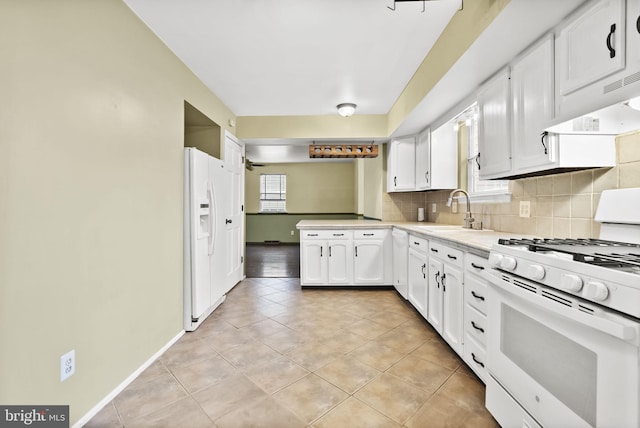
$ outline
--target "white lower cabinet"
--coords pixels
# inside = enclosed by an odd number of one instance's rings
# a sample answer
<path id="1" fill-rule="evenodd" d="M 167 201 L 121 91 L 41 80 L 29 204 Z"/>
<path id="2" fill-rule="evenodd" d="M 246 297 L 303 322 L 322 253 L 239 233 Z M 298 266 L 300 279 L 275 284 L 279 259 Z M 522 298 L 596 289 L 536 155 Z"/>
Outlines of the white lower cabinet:
<path id="1" fill-rule="evenodd" d="M 353 280 L 352 232 L 348 230 L 303 230 L 301 234 L 301 285 L 344 285 L 351 284 Z"/>
<path id="2" fill-rule="evenodd" d="M 427 253 L 428 241 L 424 239 L 410 235 L 409 240 L 408 265 L 408 300 L 425 319 L 428 317 L 428 257 Z"/>
<path id="3" fill-rule="evenodd" d="M 392 249 L 391 232 L 387 229 L 363 230 L 314 230 L 301 230 L 301 285 L 326 285 L 330 286 L 351 285 L 392 285 Z"/>
<path id="4" fill-rule="evenodd" d="M 388 265 L 390 260 L 392 259 L 391 254 L 392 244 L 389 230 L 369 230 L 367 231 L 355 231 L 353 245 L 354 284 L 361 285 L 371 285 L 390 284 L 392 281 L 392 271 Z"/>
<path id="5" fill-rule="evenodd" d="M 430 242 L 428 270 L 429 274 L 428 286 L 429 302 L 427 319 L 432 325 L 460 356 L 463 352 L 463 272 L 462 267 L 464 252 L 438 243 Z"/>

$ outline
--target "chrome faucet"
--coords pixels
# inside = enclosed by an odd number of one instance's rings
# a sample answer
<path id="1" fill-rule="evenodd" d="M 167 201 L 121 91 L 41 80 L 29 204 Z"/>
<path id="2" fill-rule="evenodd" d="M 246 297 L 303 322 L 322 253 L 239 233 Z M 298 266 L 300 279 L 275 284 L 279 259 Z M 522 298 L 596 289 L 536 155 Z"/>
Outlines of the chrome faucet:
<path id="1" fill-rule="evenodd" d="M 467 209 L 464 220 L 464 228 L 473 229 L 473 223 L 475 220 L 471 214 L 469 194 L 465 190 L 461 189 L 454 189 L 450 194 L 446 204 L 449 208 L 451 206 L 454 195 L 459 192 L 464 194 L 466 198 Z"/>

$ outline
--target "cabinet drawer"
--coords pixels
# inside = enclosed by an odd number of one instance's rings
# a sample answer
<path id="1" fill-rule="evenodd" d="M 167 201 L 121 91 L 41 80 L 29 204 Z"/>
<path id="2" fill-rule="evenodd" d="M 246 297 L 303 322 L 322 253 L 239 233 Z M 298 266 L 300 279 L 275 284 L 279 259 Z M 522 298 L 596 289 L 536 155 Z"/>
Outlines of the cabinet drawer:
<path id="1" fill-rule="evenodd" d="M 422 252 L 427 253 L 429 245 L 429 241 L 427 239 L 415 236 L 416 235 L 410 235 L 409 238 L 409 245 L 410 247 Z"/>
<path id="2" fill-rule="evenodd" d="M 489 269 L 488 259 L 486 258 L 480 257 L 474 254 L 466 253 L 464 260 L 464 266 L 466 270 L 475 274 L 480 275 Z"/>
<path id="3" fill-rule="evenodd" d="M 484 347 L 486 346 L 487 326 L 487 321 L 486 316 L 482 314 L 468 304 L 465 304 L 464 309 L 464 321 L 466 334 L 473 337 Z"/>
<path id="4" fill-rule="evenodd" d="M 486 351 L 482 346 L 478 344 L 473 337 L 468 334 L 465 335 L 464 352 L 464 360 L 468 365 L 480 378 L 485 384 L 488 377 Z"/>
<path id="5" fill-rule="evenodd" d="M 481 313 L 486 315 L 487 311 L 488 287 L 487 282 L 473 275 L 465 275 L 465 302 L 481 312 Z"/>
<path id="6" fill-rule="evenodd" d="M 386 229 L 379 229 L 377 230 L 354 230 L 353 235 L 354 239 L 385 239 L 390 231 Z"/>
<path id="7" fill-rule="evenodd" d="M 340 239 L 351 239 L 352 235 L 352 231 L 348 230 L 301 230 L 301 239 L 322 239 L 326 240 L 329 239 L 333 240 Z"/>
<path id="8" fill-rule="evenodd" d="M 431 241 L 429 248 L 429 256 L 437 257 L 442 260 L 450 264 L 463 268 L 464 253 L 460 250 L 455 249 L 439 243 Z"/>

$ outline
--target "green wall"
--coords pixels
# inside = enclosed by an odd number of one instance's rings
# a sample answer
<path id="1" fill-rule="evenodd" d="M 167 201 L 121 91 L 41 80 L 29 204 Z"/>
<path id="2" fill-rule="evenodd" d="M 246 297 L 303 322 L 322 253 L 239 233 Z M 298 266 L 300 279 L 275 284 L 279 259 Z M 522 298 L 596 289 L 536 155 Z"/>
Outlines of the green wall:
<path id="1" fill-rule="evenodd" d="M 311 213 L 309 214 L 247 214 L 246 219 L 246 234 L 248 243 L 261 243 L 267 241 L 279 241 L 283 243 L 300 243 L 299 231 L 296 228 L 296 224 L 302 220 L 316 220 L 355 219 L 360 217 L 350 213 L 341 214 Z"/>

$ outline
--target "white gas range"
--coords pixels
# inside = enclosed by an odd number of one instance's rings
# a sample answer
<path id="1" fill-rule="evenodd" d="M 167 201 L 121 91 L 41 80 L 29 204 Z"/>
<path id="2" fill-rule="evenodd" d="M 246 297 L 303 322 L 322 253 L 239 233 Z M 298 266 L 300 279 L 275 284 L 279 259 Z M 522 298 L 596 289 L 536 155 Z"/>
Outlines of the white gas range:
<path id="1" fill-rule="evenodd" d="M 490 283 L 489 293 L 487 362 L 490 375 L 487 385 L 487 407 L 503 427 L 640 427 L 640 189 L 603 191 L 596 217 L 602 224 L 600 239 L 524 239 L 502 240 L 492 248 L 489 261 L 492 268 L 486 275 Z"/>

